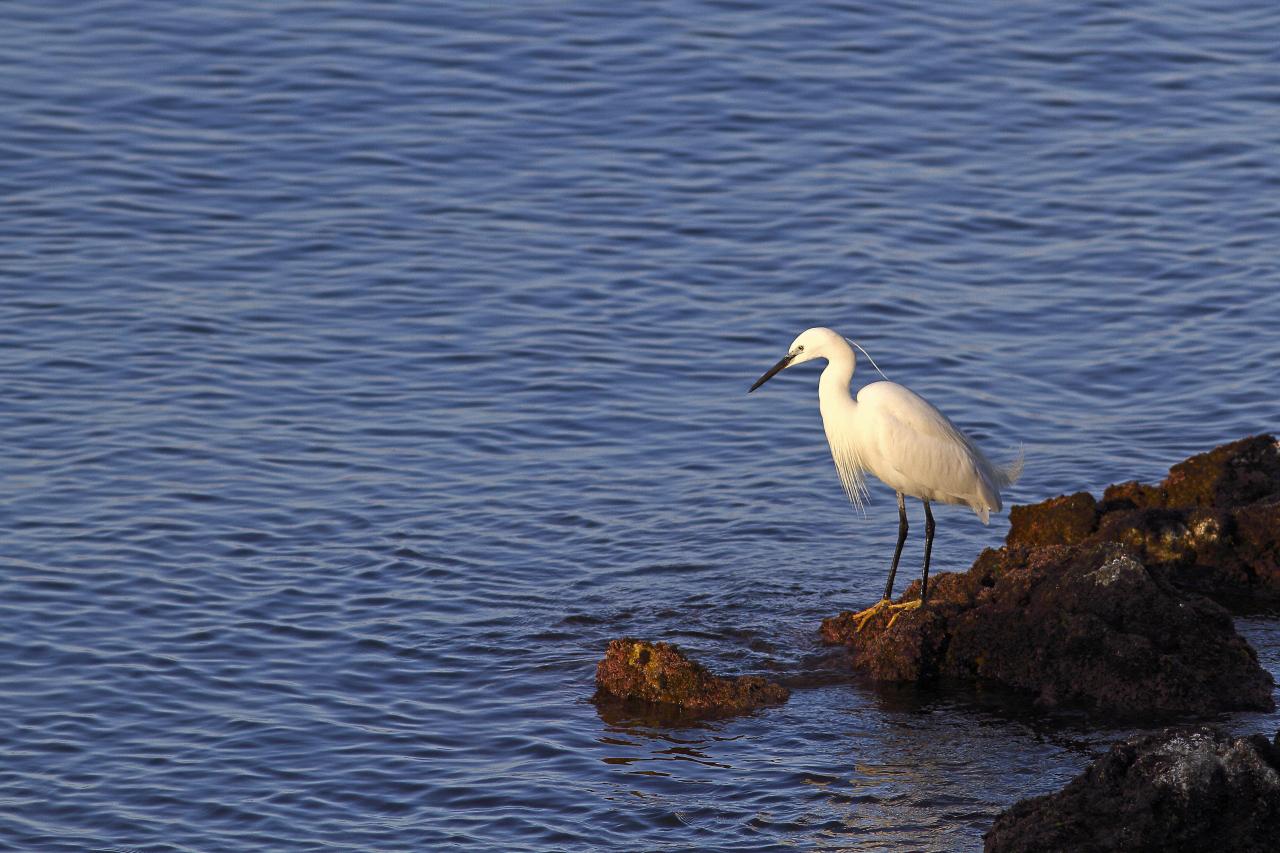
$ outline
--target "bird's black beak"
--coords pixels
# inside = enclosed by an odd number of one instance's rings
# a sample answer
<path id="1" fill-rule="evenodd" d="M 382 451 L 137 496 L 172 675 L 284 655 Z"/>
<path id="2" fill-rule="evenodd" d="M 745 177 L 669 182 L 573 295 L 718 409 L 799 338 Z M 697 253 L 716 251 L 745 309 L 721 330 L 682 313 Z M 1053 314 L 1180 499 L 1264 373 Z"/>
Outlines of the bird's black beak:
<path id="1" fill-rule="evenodd" d="M 749 388 L 748 393 L 752 392 L 758 388 L 779 372 L 787 367 L 794 358 L 794 354 L 788 354 L 778 362 L 763 375 Z"/>

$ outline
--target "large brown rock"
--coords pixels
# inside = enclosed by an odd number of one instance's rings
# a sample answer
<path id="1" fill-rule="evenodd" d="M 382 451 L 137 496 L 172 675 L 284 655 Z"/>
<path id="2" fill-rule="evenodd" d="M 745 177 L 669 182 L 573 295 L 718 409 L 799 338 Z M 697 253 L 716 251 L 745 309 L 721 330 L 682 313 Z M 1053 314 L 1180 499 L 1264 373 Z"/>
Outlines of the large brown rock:
<path id="1" fill-rule="evenodd" d="M 689 716 L 717 716 L 741 713 L 762 706 L 784 703 L 790 695 L 786 688 L 757 676 L 744 676 L 732 679 L 715 676 L 701 665 L 683 655 L 674 645 L 623 638 L 611 641 L 604 657 L 597 666 L 596 680 L 599 692 L 615 698 L 663 705 Z"/>
<path id="2" fill-rule="evenodd" d="M 1199 454 L 1173 466 L 1160 487 L 1166 506 L 1177 507 L 1190 506 L 1232 508 L 1260 501 L 1280 494 L 1280 449 L 1274 436 L 1258 435 L 1220 446 L 1206 453 Z"/>
<path id="3" fill-rule="evenodd" d="M 1129 482 L 1108 486 L 1100 502 L 1085 492 L 1049 499 L 1036 505 L 1011 507 L 1007 545 L 1069 545 L 1110 541 L 1125 543 L 1150 568 L 1164 573 L 1176 584 L 1207 595 L 1227 605 L 1248 607 L 1280 603 L 1280 445 L 1272 435 L 1260 435 L 1229 443 L 1174 465 L 1158 486 Z"/>
<path id="4" fill-rule="evenodd" d="M 1013 546 L 985 551 L 966 574 L 940 574 L 931 584 L 928 606 L 893 617 L 886 611 L 876 615 L 859 632 L 850 612 L 824 621 L 820 632 L 827 642 L 847 644 L 854 669 L 881 681 L 916 682 L 945 678 L 995 682 L 1030 693 L 1042 708 L 1073 704 L 1121 715 L 1141 716 L 1272 708 L 1273 678 L 1259 666 L 1254 652 L 1235 631 L 1227 611 L 1207 599 L 1182 593 L 1145 567 L 1133 551 L 1114 542 L 1079 546 Z M 918 581 L 902 596 L 904 601 L 918 598 Z"/>
<path id="5" fill-rule="evenodd" d="M 1280 733 L 1270 742 L 1262 735 L 1234 738 L 1211 728 L 1197 728 L 1135 737 L 1118 744 L 1058 793 L 1021 801 L 999 816 L 985 838 L 986 853 L 1043 853 L 1047 851 L 1079 851 L 1085 853 L 1112 851 L 1259 853 L 1280 849 Z"/>

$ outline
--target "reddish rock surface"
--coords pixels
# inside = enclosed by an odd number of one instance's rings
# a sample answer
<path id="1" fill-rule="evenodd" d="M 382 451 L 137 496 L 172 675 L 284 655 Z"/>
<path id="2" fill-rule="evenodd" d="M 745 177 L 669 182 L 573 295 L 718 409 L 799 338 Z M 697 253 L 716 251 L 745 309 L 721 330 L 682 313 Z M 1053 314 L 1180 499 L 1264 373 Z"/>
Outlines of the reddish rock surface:
<path id="1" fill-rule="evenodd" d="M 1239 853 L 1273 851 L 1280 847 L 1280 732 L 1271 742 L 1263 735 L 1234 738 L 1214 729 L 1199 728 L 1134 737 L 1117 745 L 1058 793 L 1021 801 L 1000 816 L 985 837 L 986 853 L 1041 853 L 1045 851 L 1170 851 Z"/>
<path id="2" fill-rule="evenodd" d="M 1254 652 L 1237 633 L 1226 610 L 1202 597 L 1185 595 L 1143 565 L 1132 550 L 1112 542 L 1087 545 L 1010 546 L 984 552 L 966 574 L 944 573 L 931 582 L 929 604 L 924 608 L 902 612 L 892 624 L 888 611 L 875 615 L 859 633 L 849 612 L 824 621 L 820 632 L 827 643 L 847 643 L 854 668 L 882 681 L 919 682 L 941 677 L 993 682 L 1031 693 L 1042 708 L 1070 704 L 1122 715 L 1202 714 L 1235 709 L 1272 709 L 1273 678 L 1259 666 Z M 904 601 L 918 598 L 918 581 L 902 596 Z"/>
<path id="3" fill-rule="evenodd" d="M 1130 481 L 1108 487 L 1100 502 L 1084 492 L 1011 508 L 1007 545 L 1068 545 L 1107 541 L 1123 542 L 1150 568 L 1163 572 L 1176 584 L 1210 596 L 1224 604 L 1247 607 L 1280 603 L 1280 445 L 1272 435 L 1259 435 L 1227 444 L 1174 465 L 1163 482 L 1153 486 Z"/>
<path id="4" fill-rule="evenodd" d="M 684 656 L 674 645 L 624 638 L 611 641 L 604 658 L 597 666 L 596 681 L 600 693 L 619 699 L 632 700 L 676 708 L 690 716 L 717 716 L 742 713 L 761 706 L 779 704 L 788 700 L 789 690 L 755 675 L 732 679 L 716 676 L 701 665 Z"/>
<path id="5" fill-rule="evenodd" d="M 1087 491 L 1074 494 L 1052 498 L 1035 505 L 1015 505 L 1010 508 L 1010 530 L 1005 543 L 1012 545 L 1048 545 L 1053 544 L 1070 545 L 1085 541 L 1097 528 L 1099 511 L 1095 499 Z"/>

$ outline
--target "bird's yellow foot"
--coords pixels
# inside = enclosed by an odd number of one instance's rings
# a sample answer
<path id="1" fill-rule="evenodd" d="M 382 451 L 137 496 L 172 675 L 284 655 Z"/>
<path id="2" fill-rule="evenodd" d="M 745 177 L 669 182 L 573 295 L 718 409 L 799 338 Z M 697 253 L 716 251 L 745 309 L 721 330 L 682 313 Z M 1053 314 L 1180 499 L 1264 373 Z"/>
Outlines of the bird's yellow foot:
<path id="1" fill-rule="evenodd" d="M 878 614 L 886 609 L 893 613 L 886 627 L 888 631 L 902 612 L 917 609 L 923 604 L 919 599 L 896 604 L 887 599 L 880 599 L 875 605 L 853 614 L 852 618 L 858 621 L 854 632 L 860 632 L 869 621 Z"/>
<path id="2" fill-rule="evenodd" d="M 886 626 L 886 631 L 892 628 L 893 624 L 903 612 L 920 608 L 923 603 L 921 599 L 916 599 L 911 601 L 890 605 L 890 609 L 894 611 L 893 615 Z"/>
<path id="3" fill-rule="evenodd" d="M 860 632 L 866 623 L 885 608 L 891 606 L 891 602 L 887 599 L 881 599 L 874 605 L 851 615 L 857 622 L 854 632 Z"/>

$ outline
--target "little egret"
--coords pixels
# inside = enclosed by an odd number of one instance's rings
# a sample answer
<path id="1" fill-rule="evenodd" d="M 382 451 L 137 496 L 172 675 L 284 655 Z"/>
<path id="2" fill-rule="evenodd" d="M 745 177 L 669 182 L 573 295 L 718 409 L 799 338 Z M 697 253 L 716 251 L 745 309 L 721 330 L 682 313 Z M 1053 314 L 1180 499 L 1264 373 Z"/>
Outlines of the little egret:
<path id="1" fill-rule="evenodd" d="M 783 358 L 750 386 L 750 394 L 783 369 L 822 357 L 828 362 L 819 379 L 819 404 L 825 432 L 839 477 L 851 501 L 860 508 L 867 497 L 865 475 L 868 471 L 896 491 L 900 522 L 897 543 L 882 601 L 859 613 L 859 629 L 876 613 L 885 608 L 895 611 L 893 621 L 901 611 L 921 607 L 927 598 L 929 566 L 935 528 L 930 501 L 968 505 L 986 525 L 990 512 L 1002 509 L 1000 490 L 1016 481 L 1022 467 L 1021 453 L 1010 465 L 994 466 L 968 437 L 928 401 L 904 386 L 886 380 L 865 385 L 854 400 L 848 388 L 855 369 L 855 354 L 848 341 L 830 328 L 809 328 L 796 338 Z M 926 536 L 920 600 L 901 604 L 890 604 L 894 580 L 908 528 L 904 497 L 909 495 L 923 500 Z"/>

